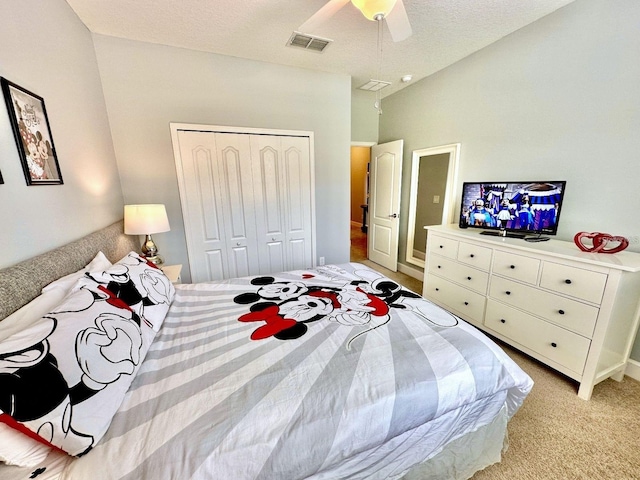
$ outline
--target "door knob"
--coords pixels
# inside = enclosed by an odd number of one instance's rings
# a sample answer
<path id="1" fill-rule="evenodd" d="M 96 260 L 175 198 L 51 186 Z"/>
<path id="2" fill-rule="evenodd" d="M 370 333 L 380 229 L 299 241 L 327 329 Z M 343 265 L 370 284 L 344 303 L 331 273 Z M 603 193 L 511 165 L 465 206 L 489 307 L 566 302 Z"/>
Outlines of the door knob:
<path id="1" fill-rule="evenodd" d="M 396 218 L 399 216 L 395 213 L 392 214 L 388 216 L 391 218 Z"/>

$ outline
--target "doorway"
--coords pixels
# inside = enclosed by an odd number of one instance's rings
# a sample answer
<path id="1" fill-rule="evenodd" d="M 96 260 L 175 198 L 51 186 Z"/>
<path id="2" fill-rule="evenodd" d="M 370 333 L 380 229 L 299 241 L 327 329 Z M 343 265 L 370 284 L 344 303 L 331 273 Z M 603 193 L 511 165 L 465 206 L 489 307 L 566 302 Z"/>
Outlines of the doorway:
<path id="1" fill-rule="evenodd" d="M 371 146 L 351 146 L 351 174 L 350 185 L 351 189 L 350 206 L 350 241 L 351 245 L 350 256 L 350 261 L 361 263 L 368 258 L 367 251 L 368 215 L 369 183 L 369 168 L 371 153 Z"/>
<path id="2" fill-rule="evenodd" d="M 351 151 L 351 199 L 350 246 L 350 261 L 363 264 L 375 270 L 405 287 L 419 294 L 422 292 L 422 281 L 399 272 L 393 272 L 369 260 L 367 252 L 368 236 L 368 218 L 364 218 L 365 213 L 369 213 L 361 207 L 368 204 L 368 170 L 367 166 L 370 162 L 371 150 L 370 146 L 352 146 Z"/>

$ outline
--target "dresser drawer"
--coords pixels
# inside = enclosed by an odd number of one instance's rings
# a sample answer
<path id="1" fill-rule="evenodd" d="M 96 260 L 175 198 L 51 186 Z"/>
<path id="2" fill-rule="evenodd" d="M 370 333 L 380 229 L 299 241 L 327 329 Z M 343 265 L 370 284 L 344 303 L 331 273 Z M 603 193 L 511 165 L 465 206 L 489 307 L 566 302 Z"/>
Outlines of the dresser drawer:
<path id="1" fill-rule="evenodd" d="M 482 324 L 486 299 L 485 296 L 472 292 L 467 289 L 435 275 L 428 274 L 426 284 L 423 293 L 425 297 L 434 301 L 459 314 L 473 323 Z"/>
<path id="2" fill-rule="evenodd" d="M 594 330 L 599 311 L 596 307 L 531 287 L 514 282 L 510 280 L 498 277 L 491 277 L 490 296 L 495 299 L 534 314 L 581 335 L 591 338 Z"/>
<path id="3" fill-rule="evenodd" d="M 487 293 L 488 280 L 489 274 L 485 272 L 443 257 L 432 255 L 429 260 L 429 272 L 443 277 L 484 295 Z"/>
<path id="4" fill-rule="evenodd" d="M 606 274 L 549 262 L 543 262 L 540 286 L 555 291 L 598 304 L 601 302 L 607 279 Z"/>
<path id="5" fill-rule="evenodd" d="M 488 271 L 491 265 L 492 249 L 464 242 L 459 242 L 457 259 L 459 261 L 483 270 Z"/>
<path id="6" fill-rule="evenodd" d="M 590 345 L 590 340 L 581 336 L 515 309 L 489 299 L 484 323 L 486 327 L 524 346 L 580 375 L 583 371 Z"/>
<path id="7" fill-rule="evenodd" d="M 541 262 L 539 259 L 532 258 L 500 251 L 494 252 L 493 267 L 493 273 L 518 280 L 529 284 L 536 285 Z"/>
<path id="8" fill-rule="evenodd" d="M 457 258 L 458 246 L 459 241 L 435 235 L 429 234 L 428 237 L 428 241 L 430 245 L 430 252 L 447 257 L 453 259 Z"/>

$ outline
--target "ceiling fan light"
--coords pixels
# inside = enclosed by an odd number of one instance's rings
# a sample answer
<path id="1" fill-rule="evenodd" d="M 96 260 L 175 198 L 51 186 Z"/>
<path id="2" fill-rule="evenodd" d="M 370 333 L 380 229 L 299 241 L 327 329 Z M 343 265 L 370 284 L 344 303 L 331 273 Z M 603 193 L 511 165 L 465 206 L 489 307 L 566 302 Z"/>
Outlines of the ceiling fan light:
<path id="1" fill-rule="evenodd" d="M 395 5 L 397 0 L 351 0 L 352 4 L 361 11 L 366 18 L 373 21 L 377 20 L 380 15 L 384 18 L 389 14 Z"/>

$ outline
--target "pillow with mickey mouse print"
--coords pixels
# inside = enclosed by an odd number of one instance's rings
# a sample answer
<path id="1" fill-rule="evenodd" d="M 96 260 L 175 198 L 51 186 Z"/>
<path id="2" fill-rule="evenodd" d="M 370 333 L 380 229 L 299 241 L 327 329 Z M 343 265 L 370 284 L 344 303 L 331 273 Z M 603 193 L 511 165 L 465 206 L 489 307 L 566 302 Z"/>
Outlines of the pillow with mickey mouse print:
<path id="1" fill-rule="evenodd" d="M 13 334 L 0 343 L 0 411 L 0 421 L 23 431 L 29 430 L 47 443 L 72 455 L 83 455 L 104 435 L 122 401 L 152 342 L 156 333 L 133 308 L 100 285 L 88 281 L 65 297 L 61 304 L 28 327 Z"/>
<path id="2" fill-rule="evenodd" d="M 86 279 L 96 282 L 103 291 L 107 291 L 111 296 L 125 303 L 148 325 L 156 332 L 160 329 L 175 293 L 175 287 L 161 269 L 135 252 L 131 252 L 122 259 L 105 270 L 88 272 L 85 281 L 78 284 L 76 288 L 87 284 Z"/>

